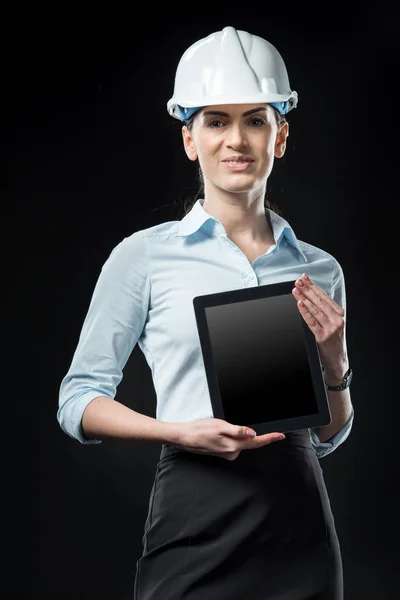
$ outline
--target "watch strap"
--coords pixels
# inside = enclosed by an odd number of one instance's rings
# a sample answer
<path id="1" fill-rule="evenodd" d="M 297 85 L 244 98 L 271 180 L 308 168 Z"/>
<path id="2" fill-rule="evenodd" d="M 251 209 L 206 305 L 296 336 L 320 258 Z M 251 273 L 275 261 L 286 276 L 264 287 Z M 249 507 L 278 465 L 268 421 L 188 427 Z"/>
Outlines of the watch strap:
<path id="1" fill-rule="evenodd" d="M 328 384 L 325 381 L 325 385 L 328 390 L 333 391 L 342 391 L 346 389 L 350 386 L 351 380 L 352 380 L 353 372 L 351 367 L 349 367 L 349 368 L 344 375 L 344 376 L 341 383 L 333 386 Z M 321 365 L 323 371 L 325 371 L 324 367 Z"/>

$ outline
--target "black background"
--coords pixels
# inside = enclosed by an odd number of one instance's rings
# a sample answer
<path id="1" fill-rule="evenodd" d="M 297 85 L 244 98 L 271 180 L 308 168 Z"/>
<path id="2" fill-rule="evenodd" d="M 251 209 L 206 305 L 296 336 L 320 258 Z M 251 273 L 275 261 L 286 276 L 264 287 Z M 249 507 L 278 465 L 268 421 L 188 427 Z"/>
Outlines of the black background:
<path id="1" fill-rule="evenodd" d="M 270 199 L 281 208 L 299 238 L 333 253 L 344 269 L 347 297 L 347 343 L 354 376 L 351 391 L 356 417 L 350 437 L 337 451 L 321 460 L 342 550 L 346 600 L 392 598 L 398 582 L 398 466 L 396 453 L 398 406 L 398 189 L 397 117 L 400 28 L 390 5 L 341 2 L 335 5 L 242 3 L 218 8 L 175 3 L 161 13 L 151 4 L 123 9 L 116 6 L 86 8 L 67 5 L 17 10 L 3 19 L 1 143 L 4 295 L 12 301 L 4 314 L 4 326 L 12 332 L 5 353 L 9 361 L 3 380 L 5 486 L 4 528 L 10 536 L 5 548 L 12 584 L 6 598 L 126 600 L 133 598 L 133 583 L 150 492 L 160 445 L 111 441 L 85 447 L 62 432 L 56 420 L 59 385 L 69 366 L 100 269 L 114 246 L 133 231 L 183 217 L 182 199 L 197 192 L 196 170 L 183 151 L 179 123 L 168 115 L 165 104 L 172 95 L 176 65 L 183 51 L 196 40 L 229 25 L 263 36 L 277 47 L 285 60 L 292 89 L 299 93 L 299 107 L 289 114 L 290 132 L 285 158 L 276 161 L 268 183 Z M 155 417 L 155 395 L 148 365 L 137 346 L 125 369 L 116 399 L 141 412 Z"/>

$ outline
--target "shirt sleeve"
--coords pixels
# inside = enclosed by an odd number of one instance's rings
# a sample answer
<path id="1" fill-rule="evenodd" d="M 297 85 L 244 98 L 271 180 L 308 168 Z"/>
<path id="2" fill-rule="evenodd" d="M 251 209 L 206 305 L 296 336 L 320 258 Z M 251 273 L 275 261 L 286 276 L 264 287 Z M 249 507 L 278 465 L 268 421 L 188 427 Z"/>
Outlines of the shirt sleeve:
<path id="1" fill-rule="evenodd" d="M 354 419 L 354 407 L 352 406 L 351 414 L 348 421 L 341 430 L 328 440 L 322 443 L 313 429 L 309 429 L 312 445 L 317 456 L 321 458 L 332 452 L 347 439 L 351 431 Z M 335 259 L 333 271 L 333 281 L 330 295 L 336 303 L 344 309 L 346 318 L 347 314 L 346 293 L 344 276 L 342 268 L 338 261 Z"/>
<path id="2" fill-rule="evenodd" d="M 150 293 L 150 285 L 145 238 L 140 230 L 129 237 L 123 239 L 112 251 L 102 268 L 93 292 L 88 311 L 83 324 L 77 346 L 69 369 L 60 385 L 57 419 L 63 431 L 83 444 L 101 443 L 101 440 L 85 438 L 82 431 L 81 420 L 85 409 L 92 400 L 99 396 L 115 397 L 117 387 L 123 376 L 122 371 L 141 334 L 147 318 Z"/>
<path id="3" fill-rule="evenodd" d="M 332 452 L 341 444 L 346 440 L 349 435 L 352 428 L 354 417 L 354 408 L 352 407 L 351 415 L 348 421 L 343 428 L 327 441 L 321 442 L 318 436 L 313 429 L 309 429 L 311 440 L 312 445 L 317 456 L 321 458 Z"/>

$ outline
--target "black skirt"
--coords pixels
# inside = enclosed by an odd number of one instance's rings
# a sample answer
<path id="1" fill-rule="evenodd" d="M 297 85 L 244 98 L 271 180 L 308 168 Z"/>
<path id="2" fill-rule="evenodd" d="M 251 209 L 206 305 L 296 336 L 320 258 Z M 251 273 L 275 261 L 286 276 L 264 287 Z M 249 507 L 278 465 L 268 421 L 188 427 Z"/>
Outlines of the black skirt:
<path id="1" fill-rule="evenodd" d="M 137 562 L 134 599 L 139 600 L 253 600 L 343 600 L 342 561 L 334 521 L 321 467 L 312 447 L 309 431 L 288 432 L 285 439 L 257 449 L 242 451 L 236 460 L 230 461 L 215 456 L 195 454 L 169 445 L 163 445 L 149 502 L 149 509 L 143 537 L 143 553 Z"/>

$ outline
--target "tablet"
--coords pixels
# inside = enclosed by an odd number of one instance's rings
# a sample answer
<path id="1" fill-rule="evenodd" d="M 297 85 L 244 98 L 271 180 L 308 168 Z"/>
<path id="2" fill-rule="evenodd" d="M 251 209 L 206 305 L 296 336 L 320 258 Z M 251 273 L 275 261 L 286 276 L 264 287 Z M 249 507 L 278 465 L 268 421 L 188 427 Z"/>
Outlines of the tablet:
<path id="1" fill-rule="evenodd" d="M 283 282 L 193 297 L 193 304 L 210 397 L 214 416 L 232 424 L 252 427 L 259 435 L 272 432 L 286 432 L 331 424 L 331 416 L 317 344 L 314 335 L 301 315 L 292 292 L 296 279 Z"/>

